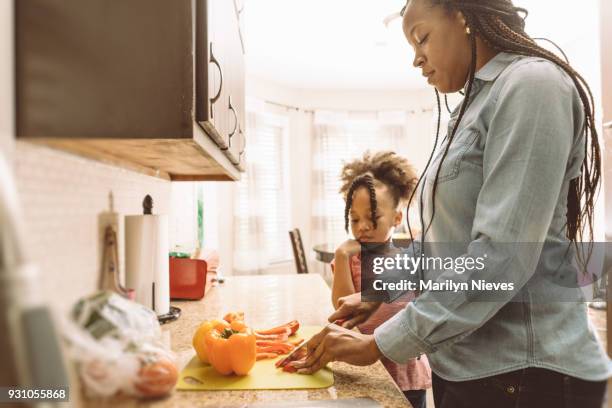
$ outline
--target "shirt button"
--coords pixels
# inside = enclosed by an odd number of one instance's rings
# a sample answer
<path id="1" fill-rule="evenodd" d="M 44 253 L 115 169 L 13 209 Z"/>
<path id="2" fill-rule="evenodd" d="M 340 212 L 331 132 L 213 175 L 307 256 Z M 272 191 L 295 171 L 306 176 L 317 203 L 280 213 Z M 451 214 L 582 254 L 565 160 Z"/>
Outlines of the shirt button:
<path id="1" fill-rule="evenodd" d="M 508 394 L 514 394 L 515 391 L 515 387 L 512 386 L 508 386 L 506 390 Z"/>

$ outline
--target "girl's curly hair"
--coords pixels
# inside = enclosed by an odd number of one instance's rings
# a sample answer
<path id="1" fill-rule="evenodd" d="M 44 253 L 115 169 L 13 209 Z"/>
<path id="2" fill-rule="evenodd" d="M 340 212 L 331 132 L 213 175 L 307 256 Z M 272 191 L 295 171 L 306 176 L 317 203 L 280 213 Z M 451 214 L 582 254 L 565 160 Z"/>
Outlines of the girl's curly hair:
<path id="1" fill-rule="evenodd" d="M 353 199 L 353 194 L 359 187 L 366 186 L 370 194 L 371 218 L 375 228 L 377 227 L 376 220 L 377 203 L 374 189 L 376 185 L 383 185 L 387 187 L 393 199 L 395 207 L 401 204 L 407 206 L 418 179 L 415 171 L 406 159 L 391 151 L 384 151 L 373 153 L 366 151 L 362 158 L 345 163 L 342 169 L 340 177 L 342 183 L 340 192 L 344 197 L 346 203 L 345 210 L 345 229 L 348 233 L 349 214 Z"/>

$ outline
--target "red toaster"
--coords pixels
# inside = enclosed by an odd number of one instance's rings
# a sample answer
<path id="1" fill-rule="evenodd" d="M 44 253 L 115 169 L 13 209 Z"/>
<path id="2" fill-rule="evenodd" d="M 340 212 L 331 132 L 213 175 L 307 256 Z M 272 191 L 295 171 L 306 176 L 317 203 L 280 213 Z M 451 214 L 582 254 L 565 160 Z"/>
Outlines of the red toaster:
<path id="1" fill-rule="evenodd" d="M 205 294 L 206 280 L 208 266 L 206 261 L 201 259 L 195 259 L 170 257 L 169 271 L 170 289 L 170 299 L 177 299 L 197 300 L 202 298 Z"/>

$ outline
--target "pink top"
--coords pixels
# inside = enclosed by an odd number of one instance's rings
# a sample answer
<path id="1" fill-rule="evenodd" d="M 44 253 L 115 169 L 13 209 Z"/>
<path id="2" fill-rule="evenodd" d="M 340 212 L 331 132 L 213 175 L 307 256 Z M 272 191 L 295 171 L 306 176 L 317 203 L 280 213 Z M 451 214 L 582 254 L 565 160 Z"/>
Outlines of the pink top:
<path id="1" fill-rule="evenodd" d="M 398 364 L 382 356 L 381 361 L 398 386 L 402 391 L 427 389 L 431 387 L 431 370 L 426 356 L 422 355 L 420 359 L 412 359 L 404 364 Z M 383 303 L 377 311 L 365 322 L 358 326 L 359 330 L 365 334 L 372 334 L 374 329 L 406 307 L 409 300 L 414 297 L 412 293 L 405 301 L 397 301 L 389 304 Z M 360 255 L 350 257 L 350 268 L 353 282 L 356 292 L 361 292 L 361 266 Z M 330 264 L 333 272 L 335 260 Z"/>

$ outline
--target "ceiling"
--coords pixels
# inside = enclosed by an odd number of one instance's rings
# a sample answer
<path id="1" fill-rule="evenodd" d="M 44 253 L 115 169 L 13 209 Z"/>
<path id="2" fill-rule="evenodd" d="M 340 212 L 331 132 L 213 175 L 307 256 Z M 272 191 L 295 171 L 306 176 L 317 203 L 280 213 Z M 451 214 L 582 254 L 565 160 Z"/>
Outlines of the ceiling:
<path id="1" fill-rule="evenodd" d="M 382 22 L 385 17 L 400 10 L 406 0 L 245 0 L 245 37 L 247 73 L 251 78 L 262 78 L 278 84 L 300 89 L 400 90 L 422 89 L 427 87 L 426 79 L 412 66 L 413 52 L 403 36 L 400 19 L 396 19 L 386 28 Z M 553 39 L 564 48 L 572 60 L 572 45 L 586 36 L 585 31 L 597 30 L 597 0 L 584 0 L 578 9 L 574 0 L 516 0 L 515 4 L 528 8 L 530 13 L 527 23 L 527 31 L 533 36 L 544 35 Z"/>

